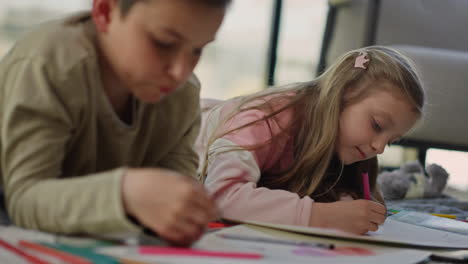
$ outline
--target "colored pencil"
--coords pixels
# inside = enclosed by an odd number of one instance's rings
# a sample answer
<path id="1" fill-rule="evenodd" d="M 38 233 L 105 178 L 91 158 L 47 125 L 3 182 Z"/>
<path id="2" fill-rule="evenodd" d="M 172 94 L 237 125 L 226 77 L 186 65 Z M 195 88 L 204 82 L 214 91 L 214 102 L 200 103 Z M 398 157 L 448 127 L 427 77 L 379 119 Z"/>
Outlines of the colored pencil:
<path id="1" fill-rule="evenodd" d="M 242 241 L 261 242 L 288 245 L 303 246 L 316 247 L 328 249 L 333 249 L 335 248 L 334 244 L 322 243 L 311 242 L 301 241 L 287 240 L 271 238 L 263 237 L 252 236 L 248 236 L 232 234 L 216 234 L 220 237 L 227 239 L 242 240 Z"/>
<path id="2" fill-rule="evenodd" d="M 30 263 L 35 264 L 50 264 L 50 263 L 30 254 L 15 246 L 1 239 L 0 240 L 0 246 L 13 253 L 21 257 Z"/>
<path id="3" fill-rule="evenodd" d="M 455 215 L 446 214 L 432 213 L 428 213 L 431 215 L 441 217 L 452 219 L 456 219 L 458 217 Z M 388 215 L 392 215 L 397 213 L 401 211 L 399 210 L 388 209 Z"/>
<path id="4" fill-rule="evenodd" d="M 454 215 L 444 214 L 432 213 L 430 214 L 435 216 L 447 218 L 453 219 L 456 219 L 456 216 Z"/>
<path id="5" fill-rule="evenodd" d="M 70 264 L 91 264 L 94 263 L 85 258 L 80 257 L 69 253 L 52 248 L 41 245 L 33 242 L 21 240 L 19 243 L 20 246 L 51 256 Z M 125 258 L 118 258 L 121 264 L 145 264 L 147 263 Z"/>
<path id="6" fill-rule="evenodd" d="M 118 259 L 120 262 L 120 264 L 147 264 L 147 262 L 143 262 L 130 259 L 124 258 L 118 258 Z M 150 263 L 155 263 L 153 262 L 152 262 Z"/>
<path id="7" fill-rule="evenodd" d="M 208 228 L 223 228 L 233 226 L 232 224 L 228 224 L 219 222 L 212 222 L 208 223 Z"/>
<path id="8" fill-rule="evenodd" d="M 255 253 L 231 252 L 220 251 L 208 250 L 195 249 L 187 248 L 165 247 L 149 246 L 140 246 L 138 252 L 144 255 L 160 255 L 171 256 L 202 257 L 214 257 L 221 258 L 244 259 L 259 259 L 263 257 L 263 255 Z"/>
<path id="9" fill-rule="evenodd" d="M 42 253 L 59 259 L 72 264 L 92 264 L 92 262 L 87 259 L 56 249 L 32 242 L 28 241 L 20 240 L 19 245 L 26 248 L 37 251 Z"/>
<path id="10" fill-rule="evenodd" d="M 118 259 L 113 257 L 101 254 L 94 252 L 94 250 L 86 248 L 82 248 L 58 243 L 49 243 L 41 242 L 40 244 L 60 251 L 64 251 L 70 254 L 84 258 L 92 262 L 92 263 L 109 264 L 119 264 L 120 262 Z"/>

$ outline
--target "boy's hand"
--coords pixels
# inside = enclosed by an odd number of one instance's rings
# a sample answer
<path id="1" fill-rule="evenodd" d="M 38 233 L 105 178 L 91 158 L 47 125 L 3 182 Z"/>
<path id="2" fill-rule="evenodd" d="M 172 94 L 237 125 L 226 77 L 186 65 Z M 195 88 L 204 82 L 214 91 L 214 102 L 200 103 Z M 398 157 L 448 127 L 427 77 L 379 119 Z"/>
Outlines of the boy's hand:
<path id="1" fill-rule="evenodd" d="M 130 215 L 138 219 L 142 224 L 156 232 L 163 238 L 174 244 L 185 246 L 189 245 L 198 239 L 203 233 L 208 223 L 217 217 L 216 207 L 214 202 L 209 196 L 201 184 L 190 178 L 173 171 L 162 169 L 129 169 L 124 176 L 122 182 L 122 194 L 125 211 Z"/>
<path id="2" fill-rule="evenodd" d="M 329 203 L 323 203 L 313 202 L 312 209 L 309 225 L 315 227 L 333 228 L 352 233 L 362 235 L 369 231 L 378 231 L 378 226 L 384 223 L 386 216 L 386 209 L 382 204 L 368 200 L 353 200 L 351 201 L 340 201 Z"/>

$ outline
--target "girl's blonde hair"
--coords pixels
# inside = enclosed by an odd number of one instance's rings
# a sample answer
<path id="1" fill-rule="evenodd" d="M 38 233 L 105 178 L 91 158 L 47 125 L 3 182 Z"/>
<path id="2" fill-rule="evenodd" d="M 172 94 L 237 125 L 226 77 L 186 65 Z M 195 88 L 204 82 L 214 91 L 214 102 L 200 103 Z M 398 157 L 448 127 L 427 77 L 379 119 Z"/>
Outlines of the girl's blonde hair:
<path id="1" fill-rule="evenodd" d="M 288 170 L 274 174 L 262 173 L 258 186 L 262 186 L 272 189 L 282 189 L 297 193 L 302 197 L 308 195 L 317 201 L 337 201 L 340 195 L 347 194 L 355 198 L 363 197 L 360 181 L 362 171 L 368 171 L 372 193 L 375 199 L 384 202 L 376 183 L 378 168 L 377 159 L 375 158 L 345 166 L 339 161 L 335 154 L 335 145 L 337 141 L 340 115 L 344 107 L 359 101 L 382 87 L 389 87 L 372 85 L 376 82 L 386 82 L 390 83 L 394 93 L 403 96 L 413 107 L 413 111 L 421 116 L 423 112 L 424 100 L 424 91 L 420 80 L 411 61 L 395 49 L 381 46 L 372 46 L 357 50 L 351 51 L 342 56 L 322 74 L 313 81 L 294 84 L 275 89 L 270 89 L 248 96 L 240 98 L 236 108 L 223 119 L 214 131 L 218 131 L 223 124 L 233 118 L 239 112 L 257 109 L 265 112 L 265 117 L 228 131 L 216 132 L 209 137 L 204 162 L 200 177 L 204 181 L 211 154 L 215 152 L 209 148 L 215 140 L 227 134 L 262 121 L 276 120 L 277 114 L 287 109 L 292 109 L 294 113 L 292 120 L 267 142 L 252 146 L 243 146 L 226 150 L 231 151 L 243 149 L 252 150 L 277 141 L 278 138 L 287 135 L 293 135 L 294 144 L 293 148 L 294 162 Z M 353 66 L 356 59 L 362 52 L 366 53 L 369 60 L 365 65 L 366 69 Z M 275 105 L 283 105 L 279 108 L 274 108 Z M 262 102 L 253 104 L 259 100 Z"/>

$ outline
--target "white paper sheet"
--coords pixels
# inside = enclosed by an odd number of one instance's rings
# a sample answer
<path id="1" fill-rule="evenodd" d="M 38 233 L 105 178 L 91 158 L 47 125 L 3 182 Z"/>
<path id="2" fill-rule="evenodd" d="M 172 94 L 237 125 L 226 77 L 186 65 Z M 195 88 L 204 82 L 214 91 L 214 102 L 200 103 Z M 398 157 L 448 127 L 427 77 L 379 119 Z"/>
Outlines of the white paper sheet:
<path id="1" fill-rule="evenodd" d="M 384 224 L 380 227 L 378 232 L 370 233 L 367 235 L 361 236 L 335 230 L 308 227 L 285 225 L 281 225 L 261 222 L 249 221 L 244 221 L 245 223 L 288 231 L 311 235 L 330 237 L 353 240 L 356 241 L 367 241 L 377 243 L 388 243 L 398 245 L 404 245 L 414 247 L 445 248 L 458 249 L 468 249 L 468 236 L 442 231 L 405 223 L 397 221 L 387 218 Z"/>
<path id="2" fill-rule="evenodd" d="M 280 264 L 289 263 L 308 264 L 313 263 L 336 264 L 346 263 L 365 264 L 372 264 L 417 263 L 427 258 L 430 254 L 430 252 L 418 250 L 395 248 L 386 248 L 378 250 L 371 249 L 377 254 L 370 256 L 315 256 L 299 254 L 297 252 L 298 246 L 293 246 L 233 240 L 221 238 L 214 232 L 206 235 L 194 245 L 194 248 L 213 250 L 241 252 L 253 252 L 260 253 L 264 255 L 263 259 L 257 260 L 249 260 L 218 258 L 204 257 L 191 257 L 144 255 L 137 254 L 136 248 L 131 249 L 127 247 L 117 247 L 101 248 L 98 252 L 118 257 L 126 257 L 136 260 L 143 261 L 149 263 L 170 264 L 174 263 L 195 264 L 225 264 L 229 263 L 248 264 L 252 263 L 261 264 Z M 274 237 L 266 233 L 258 231 L 244 225 L 240 225 L 224 229 L 218 233 L 244 234 L 242 235 Z M 355 247 L 361 247 L 366 248 L 366 244 L 355 243 Z"/>

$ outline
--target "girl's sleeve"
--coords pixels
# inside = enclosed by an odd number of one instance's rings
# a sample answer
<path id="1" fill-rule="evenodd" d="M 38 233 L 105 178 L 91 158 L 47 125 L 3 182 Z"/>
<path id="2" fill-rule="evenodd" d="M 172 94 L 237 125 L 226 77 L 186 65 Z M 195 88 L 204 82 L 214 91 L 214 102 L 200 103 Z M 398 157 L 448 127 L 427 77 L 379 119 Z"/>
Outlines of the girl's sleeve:
<path id="1" fill-rule="evenodd" d="M 209 149 L 210 154 L 205 184 L 210 192 L 214 195 L 224 217 L 236 219 L 262 221 L 275 223 L 307 226 L 309 222 L 311 207 L 313 200 L 308 197 L 301 198 L 295 193 L 283 190 L 275 190 L 256 186 L 261 176 L 261 172 L 280 160 L 284 151 L 285 143 L 281 140 L 276 140 L 259 149 L 249 151 L 242 147 L 268 142 L 272 136 L 280 131 L 280 125 L 277 121 L 271 120 L 259 122 L 231 133 L 215 141 Z M 250 110 L 239 113 L 224 129 L 229 130 L 263 117 L 263 112 L 256 110 Z M 243 149 L 234 151 L 224 151 L 239 147 Z"/>

